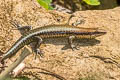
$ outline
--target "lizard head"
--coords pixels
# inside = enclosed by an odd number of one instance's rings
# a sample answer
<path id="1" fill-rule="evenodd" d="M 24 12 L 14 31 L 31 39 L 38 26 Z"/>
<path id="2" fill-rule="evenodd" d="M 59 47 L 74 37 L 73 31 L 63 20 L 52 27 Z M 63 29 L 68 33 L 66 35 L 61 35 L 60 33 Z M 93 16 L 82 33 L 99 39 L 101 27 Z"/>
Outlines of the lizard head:
<path id="1" fill-rule="evenodd" d="M 107 33 L 106 31 L 102 29 L 97 28 L 92 32 L 91 33 L 91 37 L 95 38 L 103 35 Z"/>
<path id="2" fill-rule="evenodd" d="M 76 33 L 78 38 L 88 38 L 89 39 L 98 37 L 103 35 L 107 33 L 105 30 L 98 28 L 79 28 L 81 29 L 77 32 Z"/>

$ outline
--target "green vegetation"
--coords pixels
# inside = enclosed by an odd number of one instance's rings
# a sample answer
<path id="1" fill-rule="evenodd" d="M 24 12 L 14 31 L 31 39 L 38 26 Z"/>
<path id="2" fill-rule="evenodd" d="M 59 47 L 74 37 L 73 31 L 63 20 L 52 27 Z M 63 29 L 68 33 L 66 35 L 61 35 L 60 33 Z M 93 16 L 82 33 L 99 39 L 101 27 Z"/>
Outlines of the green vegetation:
<path id="1" fill-rule="evenodd" d="M 44 7 L 44 8 L 48 10 L 52 10 L 54 8 L 50 5 L 52 1 L 53 0 L 37 0 L 40 5 Z M 100 3 L 99 0 L 82 0 L 82 2 L 84 2 L 88 5 L 96 6 L 101 4 Z"/>
<path id="2" fill-rule="evenodd" d="M 49 4 L 53 1 L 51 0 L 37 0 L 40 5 L 44 7 L 44 8 L 48 10 L 48 9 L 51 10 L 54 8 Z"/>
<path id="3" fill-rule="evenodd" d="M 95 6 L 100 5 L 100 4 L 99 0 L 83 0 L 86 4 Z"/>
<path id="4" fill-rule="evenodd" d="M 77 80 L 95 80 L 97 79 L 93 76 L 89 77 L 91 76 L 89 76 L 84 78 L 80 78 Z"/>
<path id="5" fill-rule="evenodd" d="M 104 80 L 104 75 L 103 77 L 104 73 L 99 73 L 101 74 L 95 73 L 91 74 L 87 75 L 89 76 L 83 77 L 82 76 L 77 79 L 79 80 Z"/>
<path id="6" fill-rule="evenodd" d="M 14 77 L 16 78 L 8 76 L 8 78 L 4 80 L 31 80 L 27 77 L 23 76 L 19 77 Z"/>

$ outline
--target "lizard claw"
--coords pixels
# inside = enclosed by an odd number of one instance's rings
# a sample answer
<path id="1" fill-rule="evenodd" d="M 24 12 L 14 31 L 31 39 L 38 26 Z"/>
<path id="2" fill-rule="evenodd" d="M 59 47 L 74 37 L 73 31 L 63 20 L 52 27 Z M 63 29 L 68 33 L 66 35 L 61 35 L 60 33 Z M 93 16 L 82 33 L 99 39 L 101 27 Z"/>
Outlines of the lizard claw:
<path id="1" fill-rule="evenodd" d="M 36 60 L 36 56 L 39 55 L 41 56 L 39 57 L 44 57 L 44 52 L 39 49 L 36 49 L 34 50 L 35 54 L 35 58 Z"/>
<path id="2" fill-rule="evenodd" d="M 79 49 L 78 45 L 73 45 L 72 43 L 71 47 L 73 51 L 75 50 L 79 50 Z"/>

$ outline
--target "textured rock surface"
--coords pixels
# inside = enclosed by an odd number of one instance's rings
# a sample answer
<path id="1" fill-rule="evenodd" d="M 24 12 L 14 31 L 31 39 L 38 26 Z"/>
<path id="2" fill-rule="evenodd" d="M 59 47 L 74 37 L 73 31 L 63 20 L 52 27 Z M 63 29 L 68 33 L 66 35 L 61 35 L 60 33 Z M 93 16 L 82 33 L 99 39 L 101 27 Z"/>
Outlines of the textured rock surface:
<path id="1" fill-rule="evenodd" d="M 120 78 L 120 70 L 119 66 L 120 62 L 120 35 L 120 7 L 115 8 L 107 10 L 98 10 L 100 11 L 95 10 L 83 11 L 79 11 L 74 13 L 75 17 L 71 18 L 70 25 L 75 22 L 80 20 L 84 18 L 85 22 L 77 27 L 90 27 L 90 28 L 94 27 L 98 27 L 103 29 L 107 31 L 107 34 L 98 38 L 96 39 L 98 40 L 93 40 L 87 41 L 89 40 L 83 41 L 79 40 L 75 42 L 81 45 L 79 50 L 72 51 L 67 44 L 67 40 L 61 39 L 49 39 L 44 42 L 44 44 L 42 44 L 41 49 L 45 52 L 44 57 L 45 58 L 37 58 L 35 61 L 33 55 L 28 56 L 25 60 L 26 66 L 32 69 L 27 69 L 27 67 L 21 75 L 25 75 L 25 76 L 35 80 L 36 79 L 38 78 L 42 80 L 55 80 L 59 79 L 53 76 L 44 74 L 42 73 L 46 70 L 57 74 L 63 77 L 67 80 L 78 80 L 82 78 L 88 77 L 91 78 L 91 77 L 96 79 L 94 80 L 119 80 Z M 65 13 L 54 11 L 47 11 L 39 6 L 39 4 L 34 0 L 24 0 L 26 1 L 20 0 L 6 0 L 4 1 L 0 1 L 0 50 L 4 51 L 5 52 L 10 48 L 21 35 L 20 35 L 19 31 L 15 30 L 12 29 L 15 27 L 10 24 L 11 19 L 12 20 L 17 20 L 20 24 L 25 25 L 30 25 L 34 28 L 39 27 L 46 25 L 53 24 L 63 24 L 67 22 L 68 18 L 70 15 Z M 7 65 L 9 65 L 11 60 L 7 60 Z M 14 60 L 18 57 L 16 56 L 11 59 Z M 37 67 L 41 69 L 33 68 L 31 67 Z M 16 54 L 19 55 L 20 51 Z"/>

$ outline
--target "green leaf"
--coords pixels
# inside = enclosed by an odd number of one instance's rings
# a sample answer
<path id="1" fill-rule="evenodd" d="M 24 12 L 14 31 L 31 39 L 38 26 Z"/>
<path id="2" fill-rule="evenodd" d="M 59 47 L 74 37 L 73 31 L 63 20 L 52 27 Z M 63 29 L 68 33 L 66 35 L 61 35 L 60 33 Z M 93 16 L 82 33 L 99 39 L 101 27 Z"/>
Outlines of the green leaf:
<path id="1" fill-rule="evenodd" d="M 50 5 L 48 9 L 50 10 L 52 10 L 55 9 L 51 6 Z"/>
<path id="2" fill-rule="evenodd" d="M 53 1 L 51 0 L 41 0 L 49 4 Z"/>
<path id="3" fill-rule="evenodd" d="M 95 6 L 100 5 L 100 4 L 99 0 L 82 0 L 89 5 L 91 5 Z"/>
<path id="4" fill-rule="evenodd" d="M 44 7 L 44 8 L 48 10 L 49 9 L 51 9 L 52 11 L 53 7 L 51 5 L 50 7 L 50 2 L 51 4 L 52 0 L 37 0 L 40 5 Z"/>

